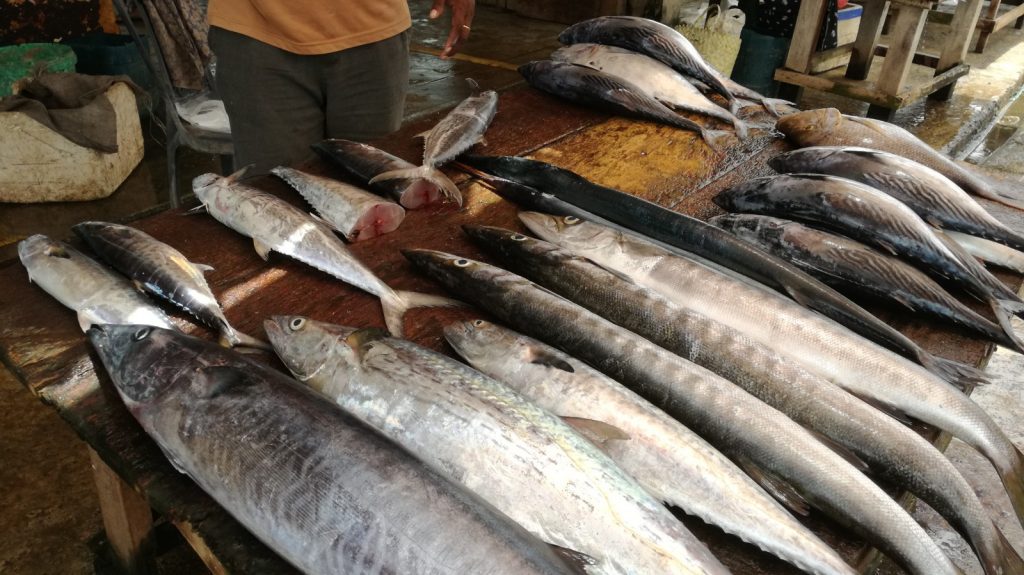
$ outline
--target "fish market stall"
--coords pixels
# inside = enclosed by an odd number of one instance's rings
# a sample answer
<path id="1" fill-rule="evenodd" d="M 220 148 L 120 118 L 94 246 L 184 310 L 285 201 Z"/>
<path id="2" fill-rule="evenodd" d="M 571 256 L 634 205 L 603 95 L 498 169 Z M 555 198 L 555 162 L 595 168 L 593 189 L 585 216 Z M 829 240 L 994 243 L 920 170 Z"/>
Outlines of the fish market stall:
<path id="1" fill-rule="evenodd" d="M 26 280 L 25 270 L 15 261 L 0 269 L 0 358 L 40 400 L 54 407 L 92 450 L 107 530 L 115 551 L 128 565 L 143 566 L 154 542 L 149 534 L 149 508 L 176 527 L 214 573 L 274 573 L 295 571 L 248 532 L 189 479 L 177 472 L 124 406 L 72 313 Z M 789 148 L 785 141 L 757 128 L 746 142 L 731 139 L 721 154 L 703 143 L 700 134 L 667 126 L 609 116 L 565 103 L 531 88 L 519 87 L 501 94 L 497 115 L 487 133 L 487 144 L 474 150 L 486 155 L 526 155 L 569 169 L 589 179 L 704 220 L 723 212 L 711 201 L 720 191 L 747 180 L 772 173 L 767 160 Z M 273 253 L 266 263 L 254 251 L 252 241 L 222 225 L 208 215 L 169 211 L 132 224 L 181 251 L 191 261 L 214 267 L 206 277 L 235 329 L 262 338 L 264 320 L 273 315 L 301 315 L 325 322 L 358 327 L 385 327 L 377 298 L 292 259 Z M 516 216 L 517 208 L 456 169 L 444 169 L 462 189 L 464 204 L 409 211 L 399 230 L 348 246 L 355 256 L 392 288 L 441 295 L 441 287 L 414 269 L 399 250 L 411 248 L 440 250 L 486 261 L 492 261 L 461 231 L 464 224 L 489 225 L 524 231 Z M 974 366 L 983 365 L 992 345 L 929 320 L 882 309 L 879 314 L 931 353 Z M 795 568 L 692 517 L 683 521 L 734 573 L 797 573 Z M 442 328 L 453 321 L 488 316 L 473 308 L 424 308 L 407 313 L 404 337 L 432 349 L 452 353 L 444 342 Z M 814 510 L 802 521 L 860 572 L 869 572 L 880 559 L 863 541 Z M 414 163 L 421 155 L 421 145 L 411 137 L 436 123 L 437 117 L 419 121 L 375 145 Z M 303 199 L 281 180 L 268 176 L 246 182 L 299 206 Z M 987 201 L 984 205 L 1004 221 L 1024 229 L 1024 214 Z M 320 161 L 302 167 L 310 173 L 345 179 L 336 168 Z M 215 339 L 216 333 L 183 320 L 180 314 L 171 320 L 184 331 Z M 998 278 L 1019 289 L 1021 276 L 1001 272 Z M 282 370 L 282 365 L 269 354 L 252 355 Z M 931 430 L 920 427 L 931 441 L 948 441 Z"/>

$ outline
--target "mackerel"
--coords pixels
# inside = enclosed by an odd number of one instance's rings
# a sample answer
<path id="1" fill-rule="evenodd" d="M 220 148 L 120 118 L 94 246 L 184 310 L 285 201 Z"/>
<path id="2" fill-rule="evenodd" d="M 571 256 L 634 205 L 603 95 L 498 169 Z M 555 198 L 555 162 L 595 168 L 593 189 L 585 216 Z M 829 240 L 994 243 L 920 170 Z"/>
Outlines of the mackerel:
<path id="1" fill-rule="evenodd" d="M 1001 244 L 971 235 L 948 231 L 945 233 L 971 255 L 988 263 L 1024 274 L 1024 252 L 1018 251 Z"/>
<path id="2" fill-rule="evenodd" d="M 592 559 L 588 573 L 627 575 L 642 573 L 689 574 L 722 574 L 728 572 L 693 535 L 664 508 L 600 451 L 561 420 L 536 406 L 504 385 L 456 361 L 407 341 L 385 337 L 371 331 L 330 325 L 299 317 L 278 317 L 266 322 L 267 332 L 280 357 L 296 377 L 402 445 L 449 478 L 477 494 L 543 540 Z"/>
<path id="3" fill-rule="evenodd" d="M 355 177 L 372 191 L 397 202 L 407 209 L 415 209 L 439 203 L 444 199 L 438 186 L 424 178 L 390 179 L 369 184 L 370 180 L 380 174 L 388 171 L 417 168 L 416 166 L 385 151 L 366 144 L 342 139 L 328 139 L 311 146 L 322 158 Z"/>

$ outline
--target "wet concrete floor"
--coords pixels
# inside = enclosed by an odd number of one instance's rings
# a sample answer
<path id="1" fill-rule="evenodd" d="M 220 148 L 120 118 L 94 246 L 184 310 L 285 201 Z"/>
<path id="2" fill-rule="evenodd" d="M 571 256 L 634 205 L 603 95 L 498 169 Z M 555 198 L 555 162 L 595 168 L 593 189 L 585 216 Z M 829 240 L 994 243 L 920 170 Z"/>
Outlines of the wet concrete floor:
<path id="1" fill-rule="evenodd" d="M 103 561 L 96 562 L 96 549 L 103 550 L 101 519 L 84 446 L 54 412 L 27 393 L 9 372 L 0 370 L 0 516 L 0 573 L 83 574 L 106 571 Z M 895 120 L 934 146 L 962 156 L 978 149 L 971 159 L 993 168 L 1018 173 L 1024 172 L 1024 131 L 1016 130 L 1024 111 L 1024 99 L 1016 99 L 1024 74 L 1024 33 L 1009 28 L 994 36 L 985 55 L 969 55 L 973 69 L 948 103 L 921 102 L 901 111 Z M 473 77 L 483 88 L 504 88 L 520 81 L 514 66 L 544 56 L 557 46 L 555 38 L 563 26 L 521 18 L 505 11 L 479 6 L 469 42 L 458 59 L 443 61 L 434 56 L 447 34 L 442 25 L 425 19 L 430 1 L 411 1 L 414 19 L 411 84 L 405 105 L 409 120 L 446 108 L 470 93 L 464 78 Z M 124 222 L 167 206 L 166 164 L 158 130 L 148 124 L 146 157 L 124 185 L 108 199 L 85 203 L 32 205 L 0 204 L 0 261 L 15 256 L 14 245 L 19 238 L 36 232 L 65 238 L 72 224 L 89 218 Z M 1024 428 L 1018 414 L 1024 413 L 1024 359 L 1001 349 L 991 360 L 989 370 L 1000 381 L 976 393 L 975 398 L 1002 422 L 1018 443 L 1024 438 Z M 954 440 L 947 454 L 980 488 L 1011 540 L 1024 552 L 1024 535 L 1007 513 L 992 469 L 971 449 Z M 935 513 L 920 504 L 915 513 L 968 574 L 981 573 L 975 559 L 963 543 Z M 189 180 L 200 173 L 218 170 L 217 158 L 184 150 L 179 155 L 179 179 L 182 193 L 187 193 Z M 863 113 L 866 105 L 808 91 L 800 107 L 836 106 L 850 113 Z M 162 563 L 162 573 L 197 572 L 197 560 L 178 549 Z M 941 27 L 929 25 L 925 46 L 933 48 L 943 39 Z M 996 126 L 987 140 L 979 137 L 994 121 Z"/>

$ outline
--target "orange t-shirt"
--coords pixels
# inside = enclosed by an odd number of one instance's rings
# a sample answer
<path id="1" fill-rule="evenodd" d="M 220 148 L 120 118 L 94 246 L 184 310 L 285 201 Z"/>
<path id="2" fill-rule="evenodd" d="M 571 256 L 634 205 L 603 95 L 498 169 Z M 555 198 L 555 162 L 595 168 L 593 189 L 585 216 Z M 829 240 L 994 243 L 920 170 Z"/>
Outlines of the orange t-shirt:
<path id="1" fill-rule="evenodd" d="M 208 24 L 242 34 L 293 53 L 313 55 L 334 52 L 382 40 L 398 34 L 412 26 L 407 0 L 366 0 L 362 1 L 332 0 L 210 0 L 208 10 Z"/>

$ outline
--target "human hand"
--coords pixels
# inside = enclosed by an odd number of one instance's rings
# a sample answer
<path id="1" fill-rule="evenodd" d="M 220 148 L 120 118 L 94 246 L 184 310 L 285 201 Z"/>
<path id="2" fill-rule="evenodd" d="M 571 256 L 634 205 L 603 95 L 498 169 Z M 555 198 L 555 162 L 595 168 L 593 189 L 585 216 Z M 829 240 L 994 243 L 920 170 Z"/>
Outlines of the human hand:
<path id="1" fill-rule="evenodd" d="M 440 57 L 446 59 L 458 52 L 463 42 L 469 37 L 471 30 L 471 25 L 475 12 L 475 0 L 434 0 L 432 8 L 429 13 L 429 18 L 433 20 L 438 18 L 444 13 L 446 4 L 451 7 L 451 29 Z"/>

